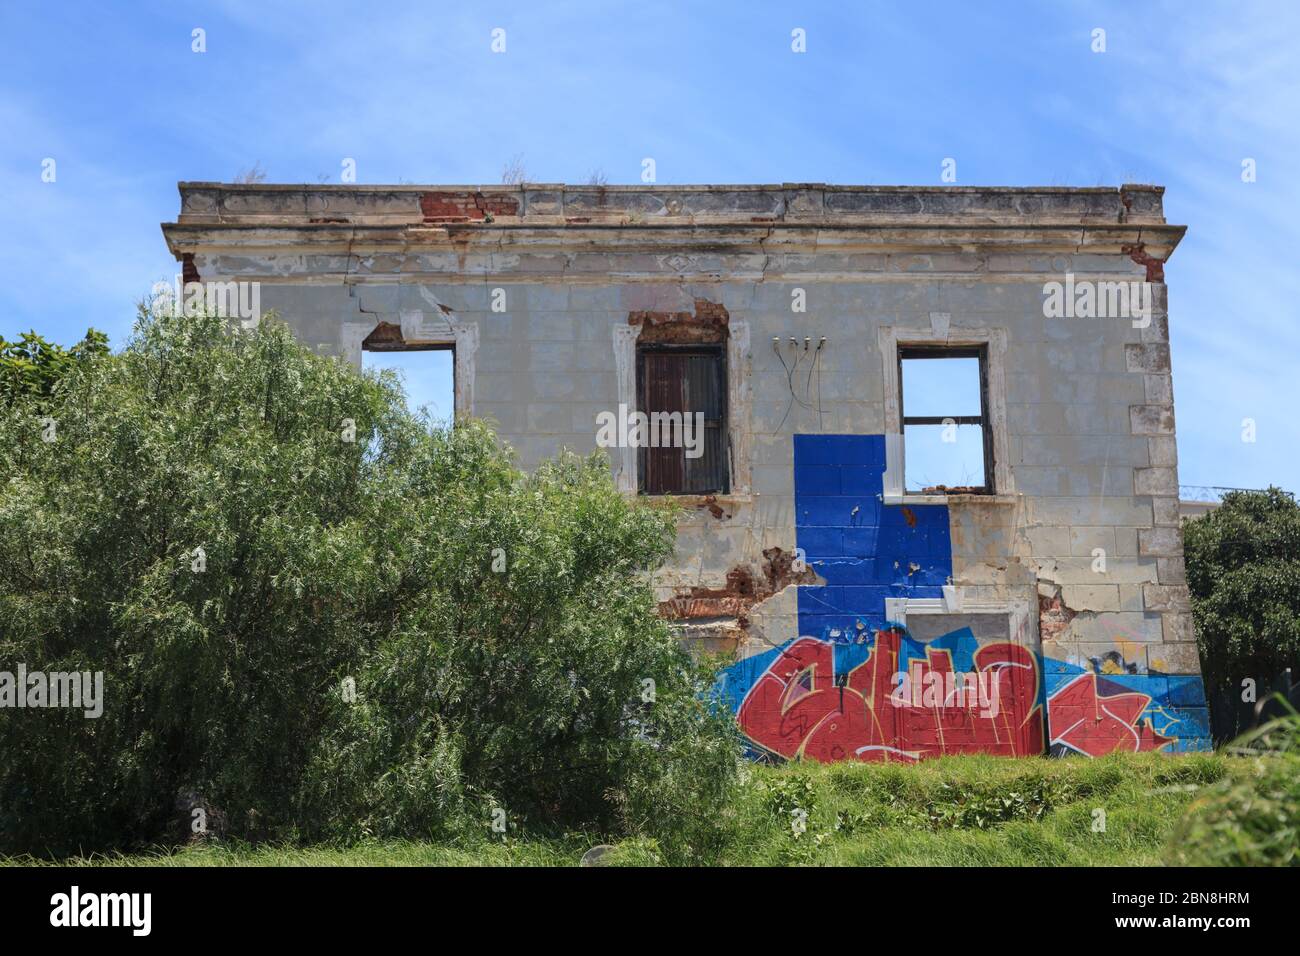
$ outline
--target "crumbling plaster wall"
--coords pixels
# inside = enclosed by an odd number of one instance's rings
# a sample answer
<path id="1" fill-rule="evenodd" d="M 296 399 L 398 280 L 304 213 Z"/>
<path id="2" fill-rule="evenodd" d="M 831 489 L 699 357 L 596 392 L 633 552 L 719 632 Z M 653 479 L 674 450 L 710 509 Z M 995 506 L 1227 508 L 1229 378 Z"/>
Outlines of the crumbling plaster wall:
<path id="1" fill-rule="evenodd" d="M 624 202 L 616 228 L 569 236 L 586 217 L 568 216 L 548 233 L 501 237 L 487 224 L 510 207 L 465 200 L 453 210 L 451 187 L 421 200 L 422 226 L 358 244 L 355 235 L 313 245 L 279 232 L 243 235 L 244 249 L 202 233 L 223 225 L 200 211 L 195 228 L 168 233 L 175 252 L 187 251 L 201 278 L 260 280 L 263 307 L 278 312 L 312 348 L 359 363 L 359 340 L 380 321 L 400 325 L 409 340 L 457 344 L 457 412 L 492 419 L 526 467 L 564 447 L 587 453 L 595 447 L 596 416 L 627 400 L 626 350 L 649 314 L 697 313 L 701 305 L 723 309 L 745 344 L 730 349 L 733 447 L 742 452 L 730 495 L 684 500 L 676 556 L 655 580 L 662 607 L 694 638 L 750 656 L 798 636 L 797 589 L 819 578 L 788 568 L 796 547 L 793 435 L 877 435 L 887 432 L 887 364 L 880 329 L 946 329 L 948 338 L 994 333 L 1004 342 L 1002 485 L 994 497 L 947 495 L 954 581 L 970 606 L 1036 608 L 1021 639 L 1049 658 L 1100 672 L 1198 674 L 1182 559 L 1166 300 L 1160 265 L 1178 238 L 1153 232 L 1154 257 L 1130 227 L 1088 242 L 1082 227 L 1063 235 L 1017 224 L 1017 209 L 1002 210 L 1007 223 L 980 235 L 892 235 L 885 226 L 867 236 L 777 229 L 760 214 L 707 242 L 646 239 L 634 202 Z M 1143 329 L 1124 319 L 1045 318 L 1043 285 L 1067 274 L 1099 281 L 1155 280 L 1154 315 Z M 1128 206 L 1159 226 L 1158 194 L 1129 191 Z M 611 448 L 611 468 L 631 488 L 627 455 Z M 733 216 L 753 199 L 717 201 Z M 299 228 L 296 211 L 266 213 Z M 807 311 L 792 311 L 795 290 L 802 290 Z M 671 197 L 657 210 L 672 219 Z"/>
<path id="2" fill-rule="evenodd" d="M 951 315 L 951 330 L 993 326 L 1008 329 L 1007 430 L 1014 495 L 949 497 L 956 581 L 972 600 L 997 604 L 1032 591 L 1033 600 L 1060 600 L 1076 616 L 1042 636 L 1082 660 L 1122 647 L 1126 661 L 1145 668 L 1147 645 L 1158 644 L 1160 659 L 1191 654 L 1190 637 L 1183 600 L 1167 589 L 1182 584 L 1172 427 L 1142 418 L 1151 406 L 1171 407 L 1167 348 L 1155 350 L 1144 340 L 1164 333 L 1163 314 L 1141 332 L 1114 320 L 1055 320 L 1075 328 L 1053 328 L 1041 313 L 1041 280 L 910 273 L 908 283 L 806 282 L 809 314 L 790 313 L 792 282 L 750 284 L 679 282 L 648 288 L 642 285 L 571 286 L 548 283 L 505 284 L 507 313 L 491 312 L 489 285 L 358 282 L 347 286 L 264 284 L 262 302 L 292 323 L 304 340 L 326 354 L 347 354 L 344 330 L 420 315 L 415 341 L 454 339 L 452 325 L 477 328 L 473 414 L 493 419 L 527 466 L 563 447 L 593 450 L 597 413 L 618 406 L 613 334 L 636 311 L 692 309 L 696 298 L 720 303 L 750 325 L 750 352 L 741 370 L 753 392 L 748 430 L 752 444 L 751 493 L 685 503 L 676 559 L 660 578 L 660 596 L 667 601 L 691 588 L 726 589 L 728 572 L 744 565 L 759 571 L 765 549 L 795 550 L 791 433 L 878 433 L 884 431 L 883 375 L 874 327 L 884 321 L 910 326 L 940 310 Z M 820 390 L 821 412 L 791 402 L 785 369 L 771 346 L 773 335 L 790 363 L 789 335 L 828 337 L 810 388 L 814 406 Z M 731 635 L 774 645 L 794 635 L 793 595 L 780 593 L 748 613 L 750 634 Z M 1135 495 L 1135 482 L 1160 482 L 1161 495 Z M 1106 550 L 1106 573 L 1092 571 L 1097 547 Z M 1126 259 L 1109 262 L 1113 275 L 1131 276 Z M 199 257 L 200 274 L 218 274 L 210 263 Z"/>

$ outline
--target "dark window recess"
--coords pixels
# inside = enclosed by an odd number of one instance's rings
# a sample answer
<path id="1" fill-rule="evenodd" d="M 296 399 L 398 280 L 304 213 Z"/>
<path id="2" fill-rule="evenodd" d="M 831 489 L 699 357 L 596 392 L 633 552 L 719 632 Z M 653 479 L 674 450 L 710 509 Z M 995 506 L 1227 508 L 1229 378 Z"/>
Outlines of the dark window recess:
<path id="1" fill-rule="evenodd" d="M 727 388 L 725 358 L 722 349 L 694 346 L 658 346 L 638 349 L 637 380 L 638 410 L 649 416 L 659 413 L 680 413 L 683 417 L 690 416 L 694 428 L 694 413 L 703 413 L 703 435 L 692 434 L 692 442 L 698 442 L 702 453 L 693 459 L 686 454 L 684 428 L 675 447 L 639 447 L 638 452 L 639 491 L 648 494 L 702 494 L 727 493 L 729 489 L 727 434 Z"/>
<path id="2" fill-rule="evenodd" d="M 994 493 L 991 431 L 988 416 L 987 356 L 984 346 L 958 347 L 903 346 L 899 350 L 900 406 L 904 441 L 905 491 L 915 493 Z"/>

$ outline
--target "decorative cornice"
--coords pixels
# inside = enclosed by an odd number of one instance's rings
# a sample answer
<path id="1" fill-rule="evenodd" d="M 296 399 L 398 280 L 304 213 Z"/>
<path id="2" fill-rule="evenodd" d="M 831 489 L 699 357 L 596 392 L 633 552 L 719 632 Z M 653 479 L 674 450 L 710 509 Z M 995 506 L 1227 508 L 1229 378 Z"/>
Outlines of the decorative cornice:
<path id="1" fill-rule="evenodd" d="M 840 220 L 848 217 L 887 222 L 906 220 L 1018 222 L 1163 224 L 1163 187 L 1131 184 L 1118 187 L 835 186 L 827 184 L 634 186 L 583 186 L 552 184 L 526 184 L 514 186 L 417 185 L 281 185 L 184 182 L 178 184 L 182 202 L 180 222 L 291 222 L 326 225 L 343 221 L 356 225 L 366 224 L 468 221 L 492 225 L 523 221 L 562 225 L 607 222 L 645 225 L 658 221 L 755 223 Z"/>
<path id="2" fill-rule="evenodd" d="M 650 269 L 633 266 L 631 272 L 678 272 L 695 274 L 719 271 L 691 266 L 690 256 L 905 254 L 1015 252 L 1127 254 L 1134 248 L 1159 261 L 1168 258 L 1186 230 L 1163 220 L 1162 187 L 1128 185 L 1118 188 L 803 186 L 572 186 L 527 184 L 519 186 L 341 186 L 180 183 L 181 215 L 162 227 L 172 254 L 330 255 L 369 256 L 454 253 L 461 272 L 468 256 L 581 254 L 596 272 L 618 273 L 618 262 L 603 270 L 591 255 L 670 256 Z M 510 273 L 508 260 L 469 271 Z"/>

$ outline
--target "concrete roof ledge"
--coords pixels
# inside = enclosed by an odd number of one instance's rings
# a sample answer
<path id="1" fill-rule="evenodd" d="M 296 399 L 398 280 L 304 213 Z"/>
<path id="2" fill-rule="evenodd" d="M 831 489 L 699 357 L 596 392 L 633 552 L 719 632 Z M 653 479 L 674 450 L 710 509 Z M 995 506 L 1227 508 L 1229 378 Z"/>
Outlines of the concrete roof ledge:
<path id="1" fill-rule="evenodd" d="M 448 185 L 236 184 L 181 182 L 181 215 L 161 228 L 175 257 L 221 248 L 288 256 L 291 250 L 356 254 L 401 251 L 412 247 L 465 249 L 484 246 L 579 251 L 717 252 L 722 249 L 766 255 L 781 247 L 788 252 L 822 249 L 907 252 L 1001 250 L 1069 255 L 1083 251 L 1131 256 L 1144 263 L 1166 261 L 1183 236 L 1186 227 L 1165 223 L 1161 186 L 1130 184 L 1113 187 L 840 186 L 820 184 L 740 185 Z"/>
<path id="2" fill-rule="evenodd" d="M 377 225 L 466 222 L 489 224 L 579 225 L 601 223 L 627 226 L 691 222 L 722 224 L 830 224 L 941 223 L 1041 225 L 1165 225 L 1162 205 L 1163 187 L 1133 184 L 1110 187 L 845 186 L 788 183 L 777 185 L 652 185 L 606 186 L 529 183 L 518 185 L 293 185 L 180 182 L 182 206 L 179 222 L 196 224 Z"/>

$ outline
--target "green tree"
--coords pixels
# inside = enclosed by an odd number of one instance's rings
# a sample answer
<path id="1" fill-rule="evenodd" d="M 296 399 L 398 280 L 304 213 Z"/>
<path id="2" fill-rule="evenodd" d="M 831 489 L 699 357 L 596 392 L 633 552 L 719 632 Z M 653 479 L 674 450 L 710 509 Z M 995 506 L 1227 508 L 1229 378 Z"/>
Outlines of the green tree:
<path id="1" fill-rule="evenodd" d="M 55 853 L 127 846 L 184 837 L 191 827 L 178 795 L 196 793 L 220 812 L 231 835 L 323 838 L 434 834 L 471 826 L 488 835 L 491 810 L 504 807 L 513 828 L 580 827 L 647 835 L 684 848 L 699 841 L 682 828 L 712 823 L 737 765 L 731 724 L 701 702 L 705 681 L 656 615 L 646 576 L 673 548 L 672 516 L 629 501 L 614 489 L 606 460 L 563 457 L 526 476 L 486 428 L 473 423 L 442 431 L 408 412 L 395 376 L 364 376 L 300 347 L 284 325 L 267 319 L 249 333 L 216 318 L 143 315 L 123 352 L 71 367 L 48 403 L 21 396 L 0 418 L 0 669 L 105 672 L 104 710 L 97 720 L 70 709 L 0 709 L 0 849 Z M 37 413 L 57 420 L 56 440 L 43 437 Z"/>
<path id="2" fill-rule="evenodd" d="M 47 399 L 53 395 L 57 385 L 76 365 L 108 354 L 107 336 L 91 327 L 82 340 L 70 349 L 47 341 L 33 330 L 22 334 L 17 341 L 7 341 L 0 335 L 0 408 L 6 408 L 14 404 L 20 397 Z"/>
<path id="3" fill-rule="evenodd" d="M 1300 668 L 1300 507 L 1292 494 L 1271 487 L 1265 491 L 1232 491 L 1224 497 L 1221 507 L 1184 525 L 1186 565 L 1206 689 L 1236 700 L 1246 677 L 1255 680 L 1262 698 L 1274 678 L 1286 667 Z"/>

